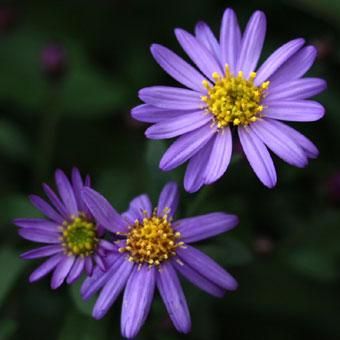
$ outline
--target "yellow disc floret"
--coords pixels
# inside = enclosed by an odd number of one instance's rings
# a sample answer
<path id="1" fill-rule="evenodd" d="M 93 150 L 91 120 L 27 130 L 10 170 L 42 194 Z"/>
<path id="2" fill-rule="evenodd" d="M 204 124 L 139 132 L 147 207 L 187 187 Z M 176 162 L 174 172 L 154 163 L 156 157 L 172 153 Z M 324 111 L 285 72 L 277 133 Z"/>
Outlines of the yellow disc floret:
<path id="1" fill-rule="evenodd" d="M 217 73 L 212 74 L 215 82 L 213 86 L 206 80 L 203 81 L 203 85 L 207 90 L 207 95 L 201 97 L 202 101 L 207 104 L 207 109 L 214 117 L 214 121 L 218 128 L 222 128 L 231 124 L 235 126 L 242 125 L 248 125 L 256 121 L 261 117 L 261 113 L 264 108 L 261 104 L 269 85 L 269 81 L 263 83 L 259 86 L 254 85 L 254 80 L 256 77 L 256 73 L 252 72 L 249 77 L 249 79 L 246 79 L 241 70 L 236 77 L 231 73 L 227 64 L 225 70 L 225 75 L 223 76 Z"/>
<path id="2" fill-rule="evenodd" d="M 66 253 L 70 255 L 88 256 L 92 254 L 96 248 L 98 243 L 97 233 L 96 226 L 93 222 L 89 221 L 84 215 L 80 215 L 72 218 L 70 222 L 65 221 L 61 229 L 61 238 L 62 244 Z"/>
<path id="3" fill-rule="evenodd" d="M 157 208 L 155 210 L 151 217 L 144 217 L 143 221 L 136 220 L 134 225 L 130 226 L 126 241 L 126 246 L 119 249 L 120 252 L 127 252 L 129 255 L 129 260 L 140 264 L 159 265 L 164 261 L 168 260 L 172 256 L 176 255 L 176 249 L 185 243 L 177 241 L 181 236 L 179 232 L 174 231 L 171 225 L 171 220 L 166 211 L 161 216 L 157 215 Z"/>

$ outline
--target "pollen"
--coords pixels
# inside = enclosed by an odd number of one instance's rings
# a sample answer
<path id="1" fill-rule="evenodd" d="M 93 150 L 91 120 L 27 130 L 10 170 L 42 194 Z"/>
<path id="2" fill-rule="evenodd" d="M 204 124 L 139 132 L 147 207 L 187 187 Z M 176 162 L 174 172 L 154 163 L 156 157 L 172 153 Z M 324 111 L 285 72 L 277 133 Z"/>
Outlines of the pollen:
<path id="1" fill-rule="evenodd" d="M 168 214 L 169 209 L 165 209 L 160 216 L 157 213 L 157 209 L 155 209 L 151 217 L 144 217 L 142 221 L 138 220 L 135 221 L 134 225 L 130 226 L 126 241 L 125 247 L 118 248 L 121 253 L 126 252 L 129 256 L 129 261 L 141 264 L 148 264 L 150 267 L 154 265 L 159 266 L 160 264 L 176 254 L 176 249 L 185 244 L 182 242 L 178 242 L 181 234 L 173 229 L 171 223 L 171 219 Z"/>
<path id="2" fill-rule="evenodd" d="M 65 251 L 68 255 L 74 255 L 87 256 L 92 255 L 95 250 L 97 246 L 98 242 L 96 225 L 92 222 L 87 219 L 85 215 L 79 215 L 72 218 L 71 222 L 65 221 L 61 229 L 61 239 L 63 247 Z"/>
<path id="3" fill-rule="evenodd" d="M 261 103 L 269 86 L 269 81 L 263 83 L 259 86 L 255 86 L 254 81 L 256 77 L 256 73 L 252 72 L 247 80 L 241 70 L 237 76 L 232 75 L 227 64 L 224 77 L 217 73 L 212 74 L 215 84 L 211 85 L 206 79 L 202 82 L 207 91 L 207 95 L 201 97 L 202 101 L 207 105 L 207 111 L 213 115 L 214 119 L 214 124 L 219 128 L 223 128 L 229 125 L 234 126 L 242 125 L 245 126 L 257 121 L 260 117 L 264 107 Z"/>

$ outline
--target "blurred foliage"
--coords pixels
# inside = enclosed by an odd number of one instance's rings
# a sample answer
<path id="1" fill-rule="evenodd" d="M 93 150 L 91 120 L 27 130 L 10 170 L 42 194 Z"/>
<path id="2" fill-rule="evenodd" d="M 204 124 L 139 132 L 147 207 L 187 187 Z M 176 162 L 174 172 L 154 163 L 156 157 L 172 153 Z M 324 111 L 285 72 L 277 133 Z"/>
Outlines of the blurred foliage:
<path id="1" fill-rule="evenodd" d="M 0 254 L 0 339 L 75 339 L 96 340 L 120 338 L 119 327 L 120 300 L 103 320 L 95 321 L 90 317 L 92 301 L 83 304 L 79 295 L 80 283 L 51 292 L 47 278 L 33 285 L 28 283 L 28 275 L 40 261 L 22 262 L 18 254 L 32 246 L 19 238 L 11 222 L 12 218 L 38 215 L 27 199 L 28 193 L 42 193 L 40 182 L 53 182 L 53 170 L 58 167 L 69 171 L 75 165 L 92 176 L 94 186 L 110 199 L 119 210 L 124 211 L 133 196 L 147 191 L 155 201 L 162 186 L 169 180 L 182 181 L 184 167 L 166 174 L 158 171 L 158 162 L 168 143 L 145 140 L 143 133 L 146 125 L 133 121 L 129 114 L 129 109 L 138 103 L 137 92 L 140 87 L 155 84 L 174 84 L 152 60 L 149 47 L 152 42 L 162 43 L 182 54 L 173 34 L 173 27 L 183 27 L 192 31 L 197 20 L 206 19 L 218 33 L 220 19 L 226 5 L 234 7 L 243 26 L 253 10 L 260 8 L 266 12 L 268 20 L 268 33 L 263 57 L 288 40 L 300 36 L 317 46 L 320 58 L 310 74 L 328 79 L 329 90 L 318 99 L 327 107 L 327 116 L 321 122 L 295 125 L 320 147 L 321 155 L 305 169 L 296 169 L 276 159 L 279 177 L 279 186 L 270 192 L 259 183 L 241 154 L 236 154 L 226 176 L 214 185 L 192 195 L 183 192 L 179 213 L 181 217 L 215 211 L 226 211 L 240 215 L 241 224 L 234 231 L 202 243 L 199 247 L 225 266 L 238 280 L 241 288 L 221 299 L 211 297 L 183 280 L 183 284 L 192 315 L 193 329 L 190 335 L 182 336 L 173 329 L 160 299 L 156 296 L 151 313 L 139 338 L 162 340 L 180 339 L 295 340 L 340 339 L 340 195 L 335 195 L 331 178 L 340 174 L 339 114 L 340 30 L 340 4 L 338 0 L 266 0 L 250 1 L 194 0 L 163 2 L 153 0 L 131 1 L 14 1 L 0 2 Z M 65 72 L 55 80 L 49 76 L 41 63 L 41 52 L 53 42 L 62 45 L 66 51 Z"/>

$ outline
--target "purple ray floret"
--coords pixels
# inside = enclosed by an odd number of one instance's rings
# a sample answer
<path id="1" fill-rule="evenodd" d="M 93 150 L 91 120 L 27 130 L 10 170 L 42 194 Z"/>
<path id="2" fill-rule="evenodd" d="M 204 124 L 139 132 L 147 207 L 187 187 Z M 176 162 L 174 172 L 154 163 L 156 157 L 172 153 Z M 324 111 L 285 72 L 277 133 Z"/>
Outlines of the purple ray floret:
<path id="1" fill-rule="evenodd" d="M 227 290 L 234 290 L 238 287 L 235 279 L 213 260 L 209 257 L 189 244 L 200 241 L 230 230 L 238 224 L 238 218 L 234 215 L 218 212 L 178 220 L 174 219 L 179 200 L 179 193 L 177 183 L 170 182 L 163 189 L 159 197 L 157 208 L 153 209 L 149 197 L 144 194 L 137 197 L 130 202 L 129 208 L 121 217 L 122 221 L 118 221 L 121 239 L 115 242 L 116 249 L 110 256 L 108 270 L 103 272 L 99 267 L 94 270 L 93 276 L 86 279 L 82 285 L 81 292 L 84 299 L 88 299 L 94 294 L 99 292 L 92 314 L 94 318 L 99 319 L 105 316 L 122 291 L 124 291 L 121 318 L 121 331 L 123 336 L 127 338 L 134 338 L 138 333 L 146 319 L 150 310 L 155 290 L 158 290 L 174 326 L 179 332 L 186 333 L 191 330 L 191 321 L 188 306 L 178 277 L 178 273 L 192 283 L 213 296 L 222 297 Z M 98 221 L 104 221 L 114 228 L 118 220 L 117 216 L 112 214 L 112 208 L 105 198 L 91 188 L 84 188 L 82 192 L 84 200 L 94 218 Z"/>
<path id="2" fill-rule="evenodd" d="M 283 45 L 268 57 L 260 67 L 258 64 L 266 36 L 266 17 L 261 11 L 257 11 L 252 15 L 242 33 L 235 12 L 228 7 L 223 16 L 219 40 L 206 23 L 200 22 L 196 25 L 194 35 L 180 29 L 175 30 L 176 38 L 194 66 L 190 64 L 166 47 L 156 44 L 151 45 L 151 53 L 159 65 L 183 87 L 153 86 L 139 90 L 139 98 L 145 103 L 134 108 L 131 113 L 134 118 L 140 121 L 153 124 L 144 132 L 148 139 L 163 139 L 178 138 L 165 153 L 160 162 L 160 168 L 165 171 L 169 171 L 188 161 L 184 182 L 185 189 L 189 192 L 196 192 L 204 185 L 211 184 L 221 178 L 229 166 L 232 154 L 233 137 L 239 139 L 247 160 L 257 176 L 264 185 L 272 189 L 277 183 L 276 170 L 269 150 L 291 165 L 302 168 L 308 164 L 309 159 L 318 157 L 318 150 L 311 141 L 281 121 L 305 122 L 316 121 L 323 117 L 325 111 L 323 106 L 310 98 L 326 90 L 326 82 L 318 78 L 303 77 L 316 59 L 316 49 L 312 46 L 306 46 L 304 39 L 298 38 Z"/>
<path id="3" fill-rule="evenodd" d="M 107 266 L 106 256 L 115 249 L 113 244 L 103 239 L 104 229 L 94 218 L 80 194 L 82 190 L 91 184 L 88 176 L 84 182 L 77 168 L 72 171 L 71 182 L 61 169 L 56 171 L 55 179 L 58 195 L 46 184 L 42 186 L 49 201 L 35 195 L 30 196 L 31 203 L 46 217 L 42 218 L 18 218 L 12 222 L 19 227 L 19 235 L 27 240 L 43 244 L 39 247 L 21 254 L 21 258 L 27 260 L 45 258 L 44 262 L 30 275 L 29 282 L 34 282 L 52 272 L 51 288 L 55 289 L 61 286 L 65 281 L 70 284 L 76 281 L 84 271 L 91 276 L 96 265 L 105 272 Z"/>

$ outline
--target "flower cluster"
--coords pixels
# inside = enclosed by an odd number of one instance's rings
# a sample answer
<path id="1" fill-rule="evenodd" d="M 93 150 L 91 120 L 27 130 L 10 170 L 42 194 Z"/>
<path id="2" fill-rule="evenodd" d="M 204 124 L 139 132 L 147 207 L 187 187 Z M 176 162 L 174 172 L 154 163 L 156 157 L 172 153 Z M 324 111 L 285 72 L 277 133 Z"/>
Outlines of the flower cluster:
<path id="1" fill-rule="evenodd" d="M 19 234 L 25 239 L 47 245 L 26 252 L 20 257 L 27 259 L 48 258 L 30 275 L 30 281 L 34 282 L 52 272 L 51 287 L 55 290 L 65 282 L 71 285 L 84 271 L 87 276 L 81 288 L 82 298 L 87 299 L 95 293 L 100 292 L 93 310 L 93 318 L 100 319 L 106 314 L 119 295 L 124 289 L 121 320 L 121 330 L 124 337 L 133 338 L 137 334 L 148 315 L 156 287 L 160 293 L 173 324 L 179 332 L 187 333 L 191 326 L 189 310 L 177 273 L 211 295 L 222 297 L 226 290 L 235 290 L 237 286 L 236 280 L 214 261 L 190 244 L 230 230 L 238 224 L 237 216 L 220 212 L 194 217 L 175 220 L 174 218 L 179 200 L 178 186 L 172 182 L 166 185 L 160 195 L 157 206 L 154 210 L 148 195 L 141 195 L 132 200 L 128 210 L 122 214 L 118 213 L 102 195 L 91 188 L 89 177 L 83 181 L 77 169 L 73 169 L 71 182 L 61 170 L 57 170 L 55 176 L 59 196 L 45 183 L 43 187 L 50 203 L 38 196 L 32 195 L 31 200 L 35 207 L 44 214 L 46 218 L 17 219 L 13 222 L 19 227 Z"/>
<path id="2" fill-rule="evenodd" d="M 234 12 L 229 8 L 224 13 L 219 40 L 215 37 L 208 25 L 202 22 L 197 24 L 194 35 L 180 29 L 175 30 L 177 40 L 196 67 L 192 66 L 166 47 L 156 44 L 151 47 L 152 54 L 162 68 L 186 88 L 155 86 L 142 89 L 138 95 L 144 103 L 132 110 L 132 116 L 137 120 L 154 124 L 146 130 L 146 136 L 151 139 L 178 138 L 165 153 L 160 162 L 160 169 L 168 171 L 188 161 L 184 182 L 185 190 L 195 192 L 205 185 L 215 182 L 227 171 L 232 155 L 233 135 L 237 135 L 246 157 L 255 173 L 265 186 L 272 188 L 277 182 L 276 170 L 268 149 L 291 165 L 305 168 L 309 159 L 317 157 L 318 151 L 315 145 L 299 132 L 280 121 L 316 121 L 324 115 L 324 107 L 310 98 L 327 88 L 323 79 L 303 77 L 315 60 L 316 50 L 301 38 L 290 41 L 279 48 L 259 67 L 257 66 L 265 39 L 266 19 L 262 11 L 255 12 L 242 33 Z M 220 212 L 175 220 L 179 197 L 178 187 L 173 181 L 164 186 L 155 208 L 145 193 L 132 200 L 126 212 L 119 214 L 102 195 L 91 188 L 90 177 L 83 179 L 77 169 L 73 169 L 71 180 L 60 170 L 56 171 L 55 178 L 58 195 L 46 183 L 42 186 L 49 201 L 35 195 L 30 196 L 32 204 L 46 217 L 42 218 L 21 218 L 13 221 L 19 228 L 19 235 L 23 238 L 43 245 L 20 255 L 25 260 L 45 258 L 44 262 L 31 274 L 29 280 L 34 282 L 52 272 L 51 287 L 57 289 L 65 282 L 70 285 L 84 274 L 85 279 L 81 287 L 81 295 L 85 300 L 98 293 L 98 297 L 93 309 L 93 318 L 103 318 L 122 292 L 121 332 L 124 337 L 131 338 L 135 337 L 148 316 L 154 294 L 157 288 L 175 328 L 180 332 L 187 333 L 191 327 L 189 309 L 179 279 L 178 274 L 211 295 L 222 297 L 226 291 L 238 288 L 235 279 L 214 261 L 191 244 L 230 230 L 238 224 L 238 217 Z M 49 51 L 48 60 L 56 61 Z"/>

